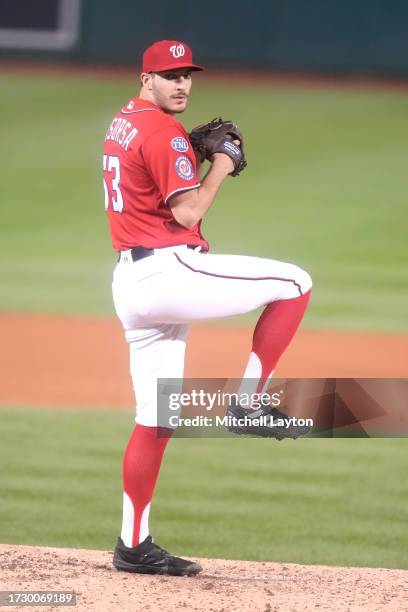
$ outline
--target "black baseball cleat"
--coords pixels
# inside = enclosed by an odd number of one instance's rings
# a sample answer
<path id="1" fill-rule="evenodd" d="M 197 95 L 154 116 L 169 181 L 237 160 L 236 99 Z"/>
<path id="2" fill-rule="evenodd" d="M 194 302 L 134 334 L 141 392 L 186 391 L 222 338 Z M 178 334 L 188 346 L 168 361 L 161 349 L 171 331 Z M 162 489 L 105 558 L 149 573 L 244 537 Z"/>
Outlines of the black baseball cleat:
<path id="1" fill-rule="evenodd" d="M 150 535 L 142 542 L 134 548 L 126 547 L 119 536 L 113 558 L 113 565 L 119 570 L 135 573 L 168 575 L 177 576 L 191 576 L 199 573 L 203 569 L 199 564 L 192 561 L 173 556 L 168 552 L 154 543 Z"/>
<path id="2" fill-rule="evenodd" d="M 250 435 L 264 437 L 272 437 L 280 441 L 286 438 L 296 439 L 309 433 L 312 428 L 308 425 L 301 424 L 297 424 L 297 418 L 289 416 L 283 413 L 276 408 L 266 405 L 256 409 L 242 407 L 239 403 L 232 402 L 229 407 L 226 414 L 228 418 L 227 425 L 229 431 L 236 434 L 243 435 Z"/>

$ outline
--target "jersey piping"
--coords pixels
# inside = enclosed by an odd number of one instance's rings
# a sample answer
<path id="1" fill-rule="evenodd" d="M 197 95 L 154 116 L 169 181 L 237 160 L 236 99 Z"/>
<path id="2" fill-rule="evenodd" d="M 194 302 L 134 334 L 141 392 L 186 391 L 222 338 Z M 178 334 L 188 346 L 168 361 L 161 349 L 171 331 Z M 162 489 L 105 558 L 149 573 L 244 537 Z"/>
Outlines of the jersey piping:
<path id="1" fill-rule="evenodd" d="M 164 201 L 165 204 L 167 204 L 168 199 L 173 195 L 178 192 L 181 192 L 191 190 L 200 187 L 200 183 L 196 184 L 198 185 L 189 186 L 184 188 L 180 188 L 175 190 L 169 194 L 167 196 Z"/>

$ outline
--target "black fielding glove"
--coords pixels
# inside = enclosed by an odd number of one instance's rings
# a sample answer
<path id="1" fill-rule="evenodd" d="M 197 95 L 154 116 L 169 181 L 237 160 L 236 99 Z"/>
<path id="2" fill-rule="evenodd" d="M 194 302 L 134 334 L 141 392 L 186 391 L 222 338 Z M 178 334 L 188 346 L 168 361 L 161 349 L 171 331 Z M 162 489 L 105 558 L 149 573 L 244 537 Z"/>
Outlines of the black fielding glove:
<path id="1" fill-rule="evenodd" d="M 224 121 L 221 117 L 196 127 L 189 134 L 190 141 L 200 163 L 207 159 L 211 161 L 212 156 L 216 153 L 223 153 L 229 156 L 232 160 L 234 164 L 234 170 L 229 175 L 236 177 L 244 170 L 247 165 L 243 148 L 243 135 L 239 127 L 231 121 Z M 236 145 L 232 140 L 239 140 L 241 145 Z"/>

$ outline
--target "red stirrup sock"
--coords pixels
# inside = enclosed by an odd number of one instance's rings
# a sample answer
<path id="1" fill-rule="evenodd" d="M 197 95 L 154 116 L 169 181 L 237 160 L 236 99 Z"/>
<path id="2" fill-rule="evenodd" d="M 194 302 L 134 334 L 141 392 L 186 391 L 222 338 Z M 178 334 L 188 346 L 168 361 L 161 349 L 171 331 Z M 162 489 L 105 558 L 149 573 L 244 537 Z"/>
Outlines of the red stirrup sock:
<path id="1" fill-rule="evenodd" d="M 311 289 L 301 296 L 295 298 L 273 302 L 267 305 L 256 325 L 253 336 L 252 352 L 248 366 L 246 375 L 251 374 L 250 370 L 254 371 L 254 367 L 249 367 L 251 359 L 261 362 L 257 368 L 260 379 L 256 391 L 258 393 L 263 391 L 265 384 L 273 372 L 280 358 L 292 339 L 303 317 L 309 301 Z"/>
<path id="2" fill-rule="evenodd" d="M 164 437 L 158 437 L 159 427 L 148 427 L 137 424 L 133 430 L 126 449 L 123 460 L 123 517 L 121 537 L 126 547 L 135 547 L 149 535 L 149 528 L 148 523 L 150 506 L 162 459 L 166 446 L 174 430 L 161 428 L 160 433 Z"/>

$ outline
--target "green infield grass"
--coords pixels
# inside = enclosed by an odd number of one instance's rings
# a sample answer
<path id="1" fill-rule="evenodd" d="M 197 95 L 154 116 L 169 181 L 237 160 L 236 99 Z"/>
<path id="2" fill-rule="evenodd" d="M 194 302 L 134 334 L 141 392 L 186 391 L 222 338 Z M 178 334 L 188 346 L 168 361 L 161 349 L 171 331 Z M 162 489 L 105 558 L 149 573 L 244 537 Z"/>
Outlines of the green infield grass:
<path id="1" fill-rule="evenodd" d="M 408 488 L 406 479 L 408 439 L 314 439 L 282 442 L 254 439 L 178 439 L 170 441 L 151 511 L 151 529 L 158 543 L 178 554 L 236 559 L 398 568 L 408 568 Z M 1 467 L 0 542 L 5 543 L 112 550 L 121 527 L 121 463 L 123 450 L 133 425 L 133 415 L 129 412 L 4 408 L 0 412 L 1 435 L 0 458 Z"/>
<path id="2" fill-rule="evenodd" d="M 304 326 L 408 332 L 407 249 L 406 243 L 407 207 L 408 128 L 407 95 L 402 93 L 296 88 L 241 82 L 224 85 L 202 81 L 196 76 L 188 111 L 181 118 L 187 128 L 218 115 L 239 121 L 246 136 L 248 168 L 241 177 L 227 181 L 202 227 L 214 251 L 248 254 L 294 262 L 308 270 L 314 279 L 314 293 Z M 2 203 L 2 221 L 0 229 L 0 302 L 2 310 L 102 314 L 112 313 L 110 282 L 114 261 L 104 211 L 101 175 L 102 141 L 113 114 L 129 97 L 138 93 L 137 77 L 114 81 L 100 78 L 8 75 L 2 84 Z"/>

